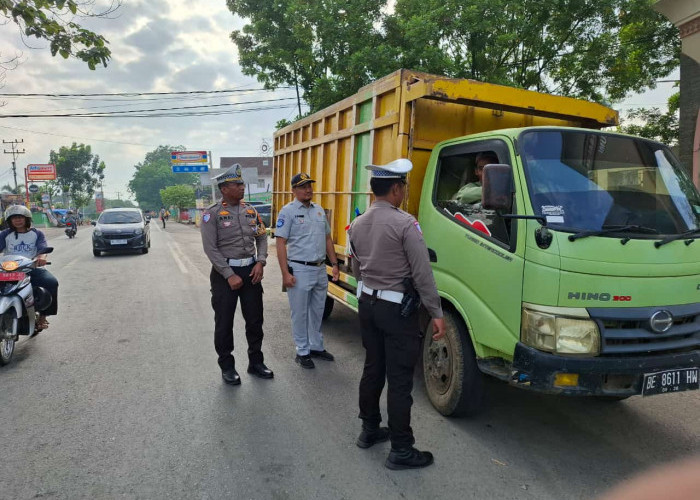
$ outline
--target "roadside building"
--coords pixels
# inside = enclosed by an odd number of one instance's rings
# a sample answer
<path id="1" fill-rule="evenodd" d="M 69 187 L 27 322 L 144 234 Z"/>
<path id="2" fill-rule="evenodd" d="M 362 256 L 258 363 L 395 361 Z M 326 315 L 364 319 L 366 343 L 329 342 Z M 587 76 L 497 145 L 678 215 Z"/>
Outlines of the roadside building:
<path id="1" fill-rule="evenodd" d="M 693 178 L 696 185 L 700 187 L 700 0 L 660 0 L 654 4 L 654 8 L 665 16 L 679 28 L 682 43 L 680 97 L 680 159 L 682 163 L 692 170 Z"/>

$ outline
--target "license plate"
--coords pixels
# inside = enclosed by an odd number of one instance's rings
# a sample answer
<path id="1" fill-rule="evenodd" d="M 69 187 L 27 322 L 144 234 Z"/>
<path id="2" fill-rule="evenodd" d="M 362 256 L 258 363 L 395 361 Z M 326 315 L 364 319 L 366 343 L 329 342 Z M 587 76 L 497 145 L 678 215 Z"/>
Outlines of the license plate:
<path id="1" fill-rule="evenodd" d="M 111 240 L 111 244 L 114 245 L 123 245 L 127 244 L 127 240 L 125 239 L 114 239 L 116 240 Z"/>
<path id="2" fill-rule="evenodd" d="M 687 368 L 683 369 L 667 370 L 644 375 L 642 391 L 642 395 L 645 396 L 699 389 L 699 368 Z"/>
<path id="3" fill-rule="evenodd" d="M 10 272 L 6 273 L 0 273 L 0 281 L 18 281 L 23 280 L 26 276 L 26 274 L 22 272 Z"/>

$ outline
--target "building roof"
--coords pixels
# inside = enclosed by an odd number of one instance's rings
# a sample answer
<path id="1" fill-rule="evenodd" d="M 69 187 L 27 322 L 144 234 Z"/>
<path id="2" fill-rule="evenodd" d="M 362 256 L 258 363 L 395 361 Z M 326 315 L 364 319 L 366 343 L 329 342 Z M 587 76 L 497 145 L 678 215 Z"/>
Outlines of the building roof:
<path id="1" fill-rule="evenodd" d="M 272 157 L 265 156 L 267 157 L 221 157 L 219 168 L 224 171 L 231 167 L 234 163 L 239 163 L 242 168 L 257 168 L 259 177 L 272 177 L 272 165 L 273 161 Z"/>

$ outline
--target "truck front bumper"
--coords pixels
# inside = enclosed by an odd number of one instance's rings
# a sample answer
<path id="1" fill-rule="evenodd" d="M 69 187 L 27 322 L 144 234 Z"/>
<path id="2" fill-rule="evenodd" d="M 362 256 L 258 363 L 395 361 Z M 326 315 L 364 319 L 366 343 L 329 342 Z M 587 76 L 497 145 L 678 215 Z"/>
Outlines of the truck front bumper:
<path id="1" fill-rule="evenodd" d="M 680 353 L 660 354 L 651 354 L 647 356 L 604 356 L 581 358 L 569 357 L 543 352 L 519 342 L 516 346 L 512 366 L 511 384 L 541 392 L 569 395 L 625 397 L 642 393 L 644 375 L 673 369 L 696 368 L 700 365 L 700 349 Z M 578 383 L 574 386 L 558 386 L 555 382 L 557 374 L 578 374 Z"/>

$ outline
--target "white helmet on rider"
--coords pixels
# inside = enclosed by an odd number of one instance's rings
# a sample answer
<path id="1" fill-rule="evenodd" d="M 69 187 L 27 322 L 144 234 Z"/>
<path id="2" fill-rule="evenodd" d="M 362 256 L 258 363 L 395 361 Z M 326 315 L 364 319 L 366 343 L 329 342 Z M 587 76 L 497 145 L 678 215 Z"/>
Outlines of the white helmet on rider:
<path id="1" fill-rule="evenodd" d="M 26 206 L 22 205 L 13 205 L 8 207 L 5 213 L 5 220 L 8 221 L 8 226 L 11 217 L 19 215 L 25 217 L 26 223 L 27 228 L 31 227 L 32 218 L 32 214 L 30 210 Z"/>

